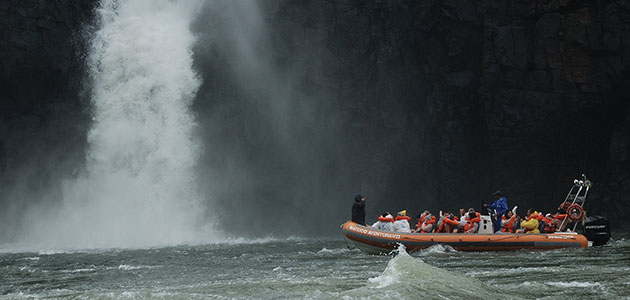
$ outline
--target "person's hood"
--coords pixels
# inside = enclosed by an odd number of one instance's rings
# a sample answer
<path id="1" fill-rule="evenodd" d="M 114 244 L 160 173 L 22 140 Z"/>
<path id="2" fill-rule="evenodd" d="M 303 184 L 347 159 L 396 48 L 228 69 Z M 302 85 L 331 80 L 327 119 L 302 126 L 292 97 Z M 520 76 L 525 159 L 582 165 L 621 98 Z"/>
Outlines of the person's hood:
<path id="1" fill-rule="evenodd" d="M 361 195 L 356 195 L 354 198 L 355 201 L 357 202 L 361 202 L 361 199 L 364 197 Z"/>

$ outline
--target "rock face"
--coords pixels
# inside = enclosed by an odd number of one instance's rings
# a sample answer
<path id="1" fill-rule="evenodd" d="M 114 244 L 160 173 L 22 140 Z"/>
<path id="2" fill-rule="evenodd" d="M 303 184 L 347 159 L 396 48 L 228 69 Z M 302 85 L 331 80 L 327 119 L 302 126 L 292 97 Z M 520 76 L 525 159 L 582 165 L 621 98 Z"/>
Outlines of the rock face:
<path id="1" fill-rule="evenodd" d="M 230 224 L 231 228 L 241 232 L 334 233 L 335 225 L 347 219 L 354 194 L 366 194 L 368 221 L 382 211 L 407 208 L 412 215 L 424 209 L 452 209 L 478 207 L 498 188 L 507 194 L 510 205 L 535 208 L 552 212 L 564 198 L 573 179 L 585 172 L 595 184 L 587 206 L 589 213 L 610 216 L 617 228 L 630 212 L 630 101 L 626 96 L 630 90 L 630 1 L 490 1 L 284 1 L 244 3 L 206 1 L 194 28 L 199 37 L 195 52 L 195 65 L 204 82 L 194 103 L 206 149 L 200 163 L 199 177 L 220 220 L 228 222 L 237 214 L 248 220 Z M 93 1 L 59 3 L 51 1 L 6 1 L 0 4 L 0 95 L 1 99 L 0 166 L 4 207 L 23 207 L 15 198 L 24 190 L 48 191 L 58 185 L 59 169 L 66 175 L 81 166 L 89 117 L 89 102 L 84 94 L 82 59 L 86 40 L 80 35 L 92 16 Z M 37 201 L 24 196 L 22 201 Z"/>
<path id="2" fill-rule="evenodd" d="M 379 2 L 333 1 L 268 1 L 259 6 L 263 30 L 249 40 L 259 60 L 265 61 L 265 71 L 234 68 L 228 57 L 239 60 L 237 43 L 220 36 L 223 21 L 211 12 L 223 10 L 210 6 L 197 28 L 205 45 L 196 49 L 201 74 L 208 83 L 197 98 L 201 115 L 217 109 L 232 112 L 219 124 L 241 119 L 240 125 L 229 129 L 201 120 L 221 147 L 207 154 L 210 161 L 247 161 L 247 173 L 224 177 L 222 187 L 238 181 L 251 193 L 229 188 L 215 197 L 227 210 L 243 212 L 241 208 L 254 206 L 263 215 L 291 219 L 293 211 L 325 212 L 328 216 L 300 216 L 312 227 L 326 228 L 331 220 L 346 220 L 352 194 L 363 193 L 368 196 L 368 216 L 404 208 L 413 211 L 479 207 L 482 200 L 491 201 L 491 193 L 500 188 L 508 195 L 510 205 L 520 205 L 522 215 L 527 207 L 553 212 L 566 195 L 573 179 L 585 173 L 596 183 L 586 206 L 590 214 L 604 214 L 618 221 L 629 212 L 628 142 L 630 117 L 628 51 L 629 2 L 594 1 L 387 1 Z M 284 100 L 284 115 L 260 112 L 258 105 L 271 106 Z M 255 84 L 289 90 L 281 95 L 266 92 Z M 292 127 L 289 133 L 278 139 L 275 127 Z M 209 163 L 223 175 L 230 167 Z M 251 217 L 259 223 L 275 226 L 258 215 Z M 261 129 L 262 120 L 281 122 Z M 268 77 L 282 77 L 280 86 Z M 279 199 L 273 205 L 260 199 Z M 244 151 L 244 145 L 250 145 L 256 150 Z M 246 22 L 231 25 L 248 28 Z"/>
<path id="3" fill-rule="evenodd" d="M 89 118 L 85 97 L 81 96 L 84 74 L 82 70 L 85 41 L 81 33 L 90 20 L 92 1 L 72 1 L 68 2 L 27 0 L 23 1 L 1 1 L 0 6 L 0 197 L 0 218 L 4 219 L 3 228 L 8 229 L 12 219 L 18 217 L 27 204 L 39 201 L 58 192 L 61 177 L 68 176 L 83 164 L 85 136 Z M 1 237 L 11 230 L 1 230 Z"/>
<path id="4" fill-rule="evenodd" d="M 492 146 L 489 166 L 495 181 L 532 199 L 531 203 L 541 207 L 550 201 L 563 197 L 566 180 L 574 174 L 586 173 L 597 183 L 590 199 L 591 212 L 620 217 L 630 212 L 625 204 L 630 197 L 624 192 L 630 185 L 627 160 L 622 153 L 627 152 L 627 142 L 629 137 L 630 107 L 626 94 L 630 91 L 628 84 L 630 34 L 626 33 L 630 25 L 629 2 L 579 1 L 539 1 L 508 4 L 497 1 L 485 3 L 484 30 L 483 78 L 480 95 L 485 107 L 488 144 Z M 506 174 L 504 167 L 506 163 L 516 167 Z M 529 188 L 530 194 L 522 189 Z"/>

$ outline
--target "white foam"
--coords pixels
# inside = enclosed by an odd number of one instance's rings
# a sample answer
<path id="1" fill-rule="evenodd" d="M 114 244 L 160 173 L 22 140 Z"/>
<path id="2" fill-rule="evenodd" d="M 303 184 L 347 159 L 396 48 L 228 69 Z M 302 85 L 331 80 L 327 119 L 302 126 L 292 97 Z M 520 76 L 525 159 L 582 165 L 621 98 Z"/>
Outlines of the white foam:
<path id="1" fill-rule="evenodd" d="M 33 268 L 29 266 L 22 266 L 18 269 L 21 271 L 32 273 L 37 271 L 37 268 Z"/>
<path id="2" fill-rule="evenodd" d="M 597 282 L 585 282 L 573 281 L 567 282 L 563 281 L 551 282 L 534 282 L 526 281 L 519 284 L 518 286 L 522 286 L 530 288 L 533 287 L 543 287 L 548 286 L 548 287 L 571 288 L 602 288 L 604 287 L 601 283 Z"/>
<path id="3" fill-rule="evenodd" d="M 258 238 L 253 238 L 233 237 L 228 238 L 222 243 L 229 244 L 263 244 L 272 242 L 283 241 L 282 239 L 278 239 L 270 235 L 269 236 Z"/>
<path id="4" fill-rule="evenodd" d="M 389 261 L 384 271 L 379 276 L 368 278 L 368 285 L 343 293 L 357 299 L 380 299 L 385 295 L 390 298 L 413 299 L 420 297 L 430 299 L 446 298 L 455 299 L 482 298 L 486 299 L 505 298 L 504 293 L 491 286 L 487 285 L 476 279 L 429 265 L 420 258 L 410 256 L 400 245 L 398 250 L 394 251 L 396 255 Z"/>
<path id="5" fill-rule="evenodd" d="M 436 244 L 420 251 L 417 255 L 422 256 L 427 256 L 436 254 L 453 253 L 459 252 L 450 246 L 446 245 Z"/>
<path id="6" fill-rule="evenodd" d="M 543 267 L 527 267 L 505 268 L 499 268 L 491 270 L 483 271 L 474 271 L 466 272 L 466 274 L 471 276 L 484 275 L 498 275 L 515 274 L 521 273 L 525 274 L 531 272 L 540 271 L 550 274 L 557 272 L 565 272 L 565 270 L 560 267 L 549 267 L 545 266 Z"/>
<path id="7" fill-rule="evenodd" d="M 597 282 L 584 282 L 573 281 L 569 282 L 545 282 L 546 285 L 565 288 L 576 287 L 581 288 L 602 287 L 602 284 Z"/>
<path id="8" fill-rule="evenodd" d="M 381 289 L 400 282 L 400 275 L 404 273 L 404 271 L 399 269 L 401 265 L 400 260 L 411 258 L 408 254 L 404 245 L 399 244 L 397 249 L 392 252 L 397 255 L 393 259 L 389 261 L 387 266 L 381 275 L 368 279 L 368 282 L 376 284 L 375 288 Z"/>
<path id="9" fill-rule="evenodd" d="M 351 252 L 351 250 L 347 248 L 340 248 L 332 249 L 328 249 L 324 247 L 316 253 L 319 255 L 340 255 L 346 253 Z"/>
<path id="10" fill-rule="evenodd" d="M 119 271 L 120 270 L 134 270 L 146 268 L 152 268 L 149 266 L 137 266 L 122 264 L 118 266 Z"/>
<path id="11" fill-rule="evenodd" d="M 65 250 L 55 249 L 49 249 L 47 250 L 42 250 L 38 251 L 38 254 L 41 255 L 52 255 L 68 253 L 73 253 L 74 251 Z"/>
<path id="12" fill-rule="evenodd" d="M 297 242 L 309 240 L 306 238 L 293 236 L 285 237 L 287 238 L 275 237 L 271 234 L 264 237 L 256 238 L 232 237 L 228 237 L 224 239 L 221 243 L 230 244 L 262 244 L 276 242 L 286 242 L 284 241 Z"/>
<path id="13" fill-rule="evenodd" d="M 93 272 L 97 270 L 96 268 L 92 267 L 90 268 L 82 268 L 70 270 L 64 270 L 61 272 L 66 273 L 78 273 L 89 272 Z"/>
<path id="14" fill-rule="evenodd" d="M 20 260 L 26 260 L 35 261 L 39 261 L 40 259 L 40 257 L 23 257 L 25 258 L 20 258 Z"/>

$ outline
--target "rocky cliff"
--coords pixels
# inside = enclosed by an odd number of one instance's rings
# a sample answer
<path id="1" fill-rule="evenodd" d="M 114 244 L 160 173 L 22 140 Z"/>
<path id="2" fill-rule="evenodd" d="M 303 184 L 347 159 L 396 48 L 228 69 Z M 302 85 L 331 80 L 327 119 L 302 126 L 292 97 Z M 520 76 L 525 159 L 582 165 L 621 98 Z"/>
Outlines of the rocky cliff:
<path id="1" fill-rule="evenodd" d="M 281 76 L 282 88 L 290 85 L 288 95 L 256 93 L 256 103 L 240 101 L 242 88 L 222 89 L 220 94 L 203 89 L 198 100 L 200 111 L 229 107 L 242 120 L 255 122 L 220 131 L 230 138 L 213 135 L 212 140 L 221 140 L 224 147 L 240 149 L 249 143 L 256 145 L 255 153 L 284 153 L 279 156 L 229 152 L 227 156 L 209 154 L 217 160 L 250 161 L 248 175 L 259 179 L 246 185 L 257 193 L 228 193 L 219 197 L 230 210 L 253 206 L 266 215 L 284 219 L 293 211 L 325 211 L 341 220 L 347 215 L 336 213 L 350 204 L 339 198 L 361 192 L 369 196 L 368 216 L 386 210 L 454 209 L 468 206 L 479 207 L 481 200 L 490 201 L 491 193 L 500 188 L 508 195 L 510 204 L 547 211 L 553 211 L 566 195 L 573 179 L 585 172 L 595 183 L 587 207 L 591 214 L 603 214 L 618 220 L 628 214 L 630 113 L 628 61 L 630 1 L 330 1 L 270 1 L 261 6 L 267 30 L 256 35 L 254 45 L 259 56 Z M 200 65 L 223 65 L 212 70 L 201 68 L 205 78 L 220 78 L 223 85 L 231 80 L 248 82 L 247 90 L 257 90 L 249 82 L 261 82 L 273 86 L 266 73 L 262 76 L 237 74 L 225 60 L 236 52 L 223 50 L 230 41 L 217 40 L 215 31 L 205 29 L 222 23 L 210 15 L 211 24 L 200 21 L 201 37 L 213 33 L 198 50 Z M 285 97 L 291 117 L 290 150 L 274 137 L 274 129 L 260 128 L 259 120 L 279 120 L 272 112 L 258 116 L 256 105 L 276 103 Z M 324 228 L 329 218 L 302 217 L 312 226 Z M 219 104 L 212 100 L 227 96 L 238 105 Z M 284 200 L 275 205 L 259 200 L 265 196 Z M 285 154 L 298 152 L 297 159 Z M 291 175 L 309 170 L 297 178 Z M 202 53 L 213 53 L 210 59 Z"/>
<path id="2" fill-rule="evenodd" d="M 83 79 L 86 75 L 83 70 L 86 41 L 82 32 L 91 23 L 92 1 L 28 1 L 3 1 L 0 6 L 0 203 L 4 228 L 8 229 L 12 222 L 28 205 L 59 193 L 60 178 L 71 175 L 83 163 L 86 130 L 89 125 L 87 98 L 83 96 Z M 10 230 L 2 230 L 1 237 Z"/>
<path id="3" fill-rule="evenodd" d="M 194 27 L 199 37 L 195 50 L 195 66 L 204 82 L 194 103 L 206 151 L 200 163 L 200 178 L 218 215 L 228 221 L 236 211 L 250 220 L 232 228 L 244 232 L 268 231 L 295 232 L 295 228 L 277 226 L 282 220 L 309 225 L 303 232 L 333 232 L 330 225 L 346 219 L 353 194 L 364 193 L 368 198 L 368 217 L 385 210 L 455 209 L 464 206 L 476 206 L 498 188 L 508 194 L 510 205 L 531 206 L 550 212 L 564 198 L 572 180 L 584 172 L 596 183 L 588 204 L 589 212 L 607 215 L 618 221 L 630 213 L 630 116 L 629 83 L 630 1 L 356 1 L 287 1 L 258 1 L 255 19 L 243 11 L 225 13 L 226 3 L 206 2 Z M 0 106 L 0 176 L 3 188 L 2 206 L 18 211 L 44 194 L 58 193 L 59 178 L 70 176 L 83 162 L 89 117 L 89 104 L 83 68 L 86 40 L 82 32 L 90 27 L 94 2 L 6 1 L 0 4 Z M 243 45 L 250 45 L 251 52 L 243 51 Z M 253 231 L 250 221 L 260 225 Z"/>
<path id="4" fill-rule="evenodd" d="M 486 199 L 493 190 L 500 189 L 510 195 L 510 204 L 550 210 L 566 195 L 571 179 L 584 172 L 596 182 L 589 204 L 592 213 L 620 216 L 628 215 L 628 148 L 630 113 L 628 94 L 630 2 L 582 1 L 459 1 L 387 2 L 365 5 L 350 1 L 345 3 L 337 2 L 328 6 L 325 15 L 334 17 L 328 22 L 329 49 L 351 51 L 339 55 L 343 71 L 350 73 L 339 78 L 361 78 L 362 88 L 345 92 L 370 104 L 371 117 L 362 120 L 378 129 L 369 144 L 385 148 L 374 153 L 390 159 L 367 161 L 374 166 L 370 174 L 381 172 L 374 180 L 387 182 L 371 185 L 382 187 L 382 194 L 398 199 L 416 199 L 425 206 L 454 208 L 466 201 Z M 364 60 L 357 64 L 354 60 L 360 57 Z"/>

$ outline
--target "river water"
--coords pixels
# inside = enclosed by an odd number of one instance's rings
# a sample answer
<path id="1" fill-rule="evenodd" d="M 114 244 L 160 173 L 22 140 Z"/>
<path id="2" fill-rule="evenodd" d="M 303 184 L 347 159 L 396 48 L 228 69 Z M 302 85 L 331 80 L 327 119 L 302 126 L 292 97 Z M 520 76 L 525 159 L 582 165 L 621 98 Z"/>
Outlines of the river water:
<path id="1" fill-rule="evenodd" d="M 611 299 L 630 298 L 630 239 L 616 235 L 606 246 L 583 249 L 568 249 L 548 251 L 481 252 L 475 253 L 458 252 L 438 245 L 411 255 L 403 252 L 393 255 L 366 255 L 356 250 L 349 250 L 343 239 L 303 239 L 238 241 L 216 244 L 138 249 L 105 249 L 73 251 L 45 250 L 30 252 L 3 252 L 0 256 L 0 299 L 58 298 L 63 299 L 353 299 L 411 298 L 442 299 L 534 299 Z"/>

